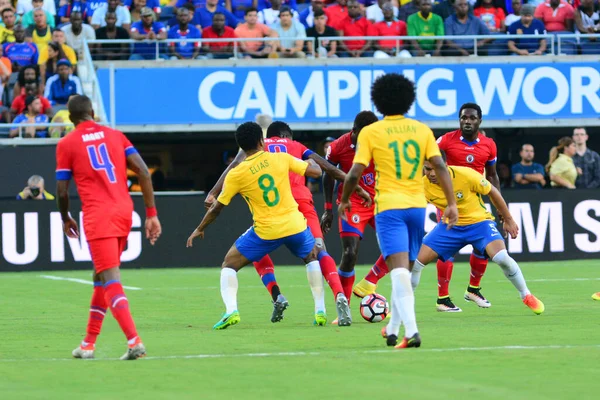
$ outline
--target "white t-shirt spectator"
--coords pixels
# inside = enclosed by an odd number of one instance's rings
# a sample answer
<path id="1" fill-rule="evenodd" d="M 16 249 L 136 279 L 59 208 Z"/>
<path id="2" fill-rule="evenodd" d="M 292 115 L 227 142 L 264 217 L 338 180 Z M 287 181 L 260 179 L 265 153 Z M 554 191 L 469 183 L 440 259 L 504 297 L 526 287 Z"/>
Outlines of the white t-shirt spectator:
<path id="1" fill-rule="evenodd" d="M 32 0 L 18 0 L 16 9 L 16 13 L 23 15 L 28 12 L 33 10 Z M 56 6 L 54 0 L 43 0 L 42 10 L 43 9 L 48 12 L 54 16 L 56 15 Z"/>
<path id="2" fill-rule="evenodd" d="M 87 24 L 82 24 L 82 30 L 78 36 L 73 33 L 71 24 L 62 27 L 61 30 L 65 33 L 66 43 L 76 51 L 79 59 L 83 58 L 84 39 L 89 41 L 91 40 L 95 40 L 96 38 L 95 30 L 91 26 Z"/>
<path id="3" fill-rule="evenodd" d="M 507 27 L 511 25 L 513 23 L 520 20 L 521 18 L 521 17 L 511 13 L 512 14 L 507 15 L 505 19 L 505 26 Z"/>
<path id="4" fill-rule="evenodd" d="M 271 29 L 275 30 L 278 34 L 281 39 L 280 43 L 283 48 L 294 48 L 296 40 L 306 39 L 306 31 L 304 27 L 300 22 L 296 20 L 292 20 L 292 24 L 288 30 L 283 29 L 280 23 L 277 23 L 271 26 Z"/>
<path id="5" fill-rule="evenodd" d="M 371 21 L 375 21 L 375 23 L 380 22 L 384 20 L 384 17 L 382 9 L 380 8 L 378 3 L 376 1 L 376 3 L 366 8 L 366 16 L 367 20 Z M 394 16 L 397 16 L 399 12 L 398 8 L 394 6 Z"/>
<path id="6" fill-rule="evenodd" d="M 95 10 L 91 22 L 92 25 L 97 25 L 100 27 L 106 26 L 105 17 L 108 11 L 108 5 L 109 4 L 105 3 Z M 119 5 L 116 8 L 116 18 L 117 16 L 116 26 L 120 27 L 124 24 L 131 24 L 131 18 L 129 10 L 125 6 Z"/>
<path id="7" fill-rule="evenodd" d="M 258 20 L 259 22 L 268 26 L 279 23 L 279 16 L 280 10 L 273 10 L 272 8 L 268 8 L 262 10 L 258 12 Z M 297 11 L 292 9 L 292 18 L 295 20 L 299 20 L 299 15 Z"/>

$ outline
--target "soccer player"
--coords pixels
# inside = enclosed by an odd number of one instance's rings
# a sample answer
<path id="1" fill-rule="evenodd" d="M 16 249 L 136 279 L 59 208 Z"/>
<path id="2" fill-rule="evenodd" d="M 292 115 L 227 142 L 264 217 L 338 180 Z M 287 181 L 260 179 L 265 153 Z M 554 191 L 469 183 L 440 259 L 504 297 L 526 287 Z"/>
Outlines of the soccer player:
<path id="1" fill-rule="evenodd" d="M 343 219 L 352 212 L 350 197 L 368 165 L 373 161 L 376 173 L 375 192 L 375 217 L 379 246 L 387 264 L 391 268 L 392 290 L 392 314 L 388 325 L 382 329 L 382 334 L 387 340 L 387 345 L 398 348 L 419 347 L 421 343 L 416 321 L 410 270 L 415 260 L 423 238 L 426 202 L 421 181 L 424 161 L 429 160 L 435 169 L 448 204 L 443 218 L 451 226 L 455 225 L 458 215 L 451 180 L 431 130 L 420 122 L 404 117 L 415 100 L 415 85 L 404 76 L 393 73 L 384 75 L 376 79 L 371 90 L 371 98 L 376 108 L 386 118 L 363 128 L 358 138 L 356 154 L 351 169 L 346 178 L 337 214 Z M 406 327 L 403 340 L 398 344 L 398 337 L 401 323 Z"/>
<path id="2" fill-rule="evenodd" d="M 481 174 L 485 174 L 491 184 L 500 192 L 500 185 L 496 169 L 497 151 L 495 142 L 478 131 L 482 120 L 481 108 L 475 103 L 466 103 L 461 106 L 459 113 L 460 129 L 445 134 L 437 140 L 440 149 L 446 153 L 447 164 L 451 166 L 461 166 L 470 168 Z M 471 273 L 469 285 L 464 295 L 465 300 L 475 302 L 479 307 L 487 308 L 492 305 L 481 293 L 480 283 L 487 267 L 487 257 L 475 249 L 470 256 Z M 438 296 L 436 308 L 441 312 L 458 312 L 463 311 L 453 303 L 449 295 L 449 286 L 453 269 L 453 258 L 449 258 L 445 261 L 438 260 L 437 264 L 438 278 Z M 378 281 L 386 274 L 385 265 L 381 265 L 373 268 L 369 274 L 357 286 L 363 285 L 374 292 Z M 502 220 L 502 214 L 498 212 L 498 218 Z M 438 211 L 438 222 L 441 215 Z"/>
<path id="3" fill-rule="evenodd" d="M 303 176 L 320 177 L 322 172 L 320 167 L 313 161 L 304 162 L 286 153 L 272 153 L 265 151 L 262 128 L 254 122 L 246 122 L 239 126 L 235 135 L 236 141 L 246 157 L 237 167 L 230 170 L 225 179 L 222 192 L 205 215 L 200 224 L 188 238 L 187 247 L 192 247 L 195 237 L 204 238 L 205 229 L 213 222 L 236 194 L 241 194 L 247 202 L 252 212 L 254 225 L 241 235 L 225 256 L 221 271 L 221 293 L 226 309 L 222 318 L 214 325 L 213 329 L 220 330 L 240 322 L 237 301 L 237 290 L 238 286 L 237 271 L 248 264 L 259 260 L 282 245 L 286 245 L 291 252 L 307 264 L 307 270 L 319 270 L 315 247 L 315 240 L 307 227 L 306 221 L 293 197 L 289 177 L 290 171 Z M 318 280 L 323 284 L 319 273 Z"/>
<path id="4" fill-rule="evenodd" d="M 518 228 L 510 213 L 506 204 L 499 191 L 486 179 L 471 168 L 450 166 L 449 169 L 458 206 L 459 218 L 456 226 L 450 227 L 442 221 L 423 239 L 423 243 L 412 271 L 413 288 L 417 286 L 419 281 L 421 272 L 425 265 L 437 259 L 444 261 L 451 257 L 463 247 L 470 244 L 481 254 L 485 254 L 502 268 L 505 275 L 519 292 L 523 303 L 536 314 L 541 314 L 544 310 L 544 304 L 529 291 L 522 273 L 517 263 L 507 252 L 503 238 L 497 228 L 494 218 L 483 205 L 481 195 L 488 195 L 492 203 L 504 218 L 503 225 L 504 231 L 510 234 L 513 239 L 518 236 Z M 447 205 L 440 183 L 438 174 L 430 163 L 425 162 L 423 182 L 427 201 L 442 211 Z"/>
<path id="5" fill-rule="evenodd" d="M 145 356 L 146 350 L 137 332 L 120 279 L 120 256 L 125 248 L 132 223 L 133 204 L 127 188 L 127 167 L 137 173 L 142 190 L 146 211 L 145 232 L 152 246 L 161 234 L 161 225 L 157 216 L 151 178 L 145 163 L 137 151 L 123 133 L 95 123 L 91 100 L 85 96 L 76 95 L 68 102 L 68 110 L 75 129 L 59 141 L 56 152 L 57 164 L 56 172 L 58 205 L 61 215 L 65 234 L 70 238 L 79 238 L 78 224 L 69 214 L 69 198 L 68 189 L 71 178 L 75 180 L 82 203 L 83 223 L 95 271 L 93 279 L 94 285 L 86 336 L 82 342 L 72 353 L 75 358 L 94 358 L 95 341 L 100 333 L 107 307 L 109 308 L 127 338 L 128 349 L 121 360 L 133 360 Z"/>

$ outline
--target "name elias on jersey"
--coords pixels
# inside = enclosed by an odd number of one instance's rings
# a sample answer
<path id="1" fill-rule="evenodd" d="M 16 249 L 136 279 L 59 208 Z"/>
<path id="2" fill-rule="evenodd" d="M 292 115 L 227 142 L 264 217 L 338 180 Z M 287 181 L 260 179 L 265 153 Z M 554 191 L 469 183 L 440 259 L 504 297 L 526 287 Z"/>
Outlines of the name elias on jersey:
<path id="1" fill-rule="evenodd" d="M 255 174 L 264 169 L 270 166 L 268 160 L 265 160 L 255 165 L 250 167 L 250 172 L 253 174 Z"/>
<path id="2" fill-rule="evenodd" d="M 83 142 L 95 141 L 96 140 L 104 139 L 104 132 L 100 131 L 101 132 L 95 132 L 87 134 L 83 134 L 81 137 Z"/>

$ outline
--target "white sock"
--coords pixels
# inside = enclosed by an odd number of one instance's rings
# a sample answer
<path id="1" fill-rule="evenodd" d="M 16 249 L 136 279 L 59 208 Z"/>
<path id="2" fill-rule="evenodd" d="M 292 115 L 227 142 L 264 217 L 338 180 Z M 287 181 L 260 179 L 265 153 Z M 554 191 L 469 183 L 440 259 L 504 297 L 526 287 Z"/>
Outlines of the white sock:
<path id="1" fill-rule="evenodd" d="M 411 274 L 411 283 L 413 290 L 414 291 L 420 283 L 421 271 L 424 269 L 425 265 L 423 265 L 417 258 L 414 263 Z"/>
<path id="2" fill-rule="evenodd" d="M 321 270 L 319 262 L 315 260 L 311 262 L 306 265 L 307 277 L 312 293 L 315 305 L 315 313 L 319 311 L 326 312 L 325 303 L 325 296 L 323 276 Z"/>
<path id="3" fill-rule="evenodd" d="M 412 289 L 410 272 L 404 268 L 397 268 L 391 271 L 392 287 L 392 294 L 393 302 L 392 306 L 398 310 L 401 320 L 405 327 L 405 337 L 411 337 L 418 332 L 414 307 L 415 303 L 413 289 Z M 392 312 L 392 318 L 394 315 Z"/>
<path id="4" fill-rule="evenodd" d="M 492 260 L 499 265 L 502 269 L 505 275 L 511 282 L 519 292 L 522 299 L 526 297 L 530 292 L 528 288 L 520 268 L 514 259 L 508 254 L 507 250 L 503 249 L 494 256 Z"/>
<path id="5" fill-rule="evenodd" d="M 221 295 L 226 308 L 226 313 L 230 313 L 237 310 L 237 296 L 238 284 L 237 273 L 234 269 L 228 268 L 222 268 L 221 271 L 220 283 L 221 291 Z"/>

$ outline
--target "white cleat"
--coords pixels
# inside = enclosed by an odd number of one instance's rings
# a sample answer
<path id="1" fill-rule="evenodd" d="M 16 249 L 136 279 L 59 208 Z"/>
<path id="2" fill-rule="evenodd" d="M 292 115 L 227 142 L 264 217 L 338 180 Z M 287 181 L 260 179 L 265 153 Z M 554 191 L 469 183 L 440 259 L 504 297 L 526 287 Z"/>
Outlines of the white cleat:
<path id="1" fill-rule="evenodd" d="M 80 345 L 72 351 L 72 355 L 74 358 L 81 359 L 92 359 L 94 358 L 95 346 L 94 344 L 89 344 L 84 347 Z"/>
<path id="2" fill-rule="evenodd" d="M 336 298 L 336 308 L 338 316 L 338 326 L 350 326 L 352 323 L 352 319 L 349 304 L 347 299 L 343 293 L 339 293 Z"/>
<path id="3" fill-rule="evenodd" d="M 131 346 L 129 346 L 127 352 L 119 359 L 122 360 L 135 360 L 146 356 L 146 351 L 145 347 L 139 338 L 138 338 L 135 344 Z"/>
<path id="4" fill-rule="evenodd" d="M 468 302 L 473 302 L 477 304 L 481 308 L 487 308 L 491 307 L 491 303 L 480 293 L 481 288 L 469 287 L 464 295 L 464 299 Z"/>

